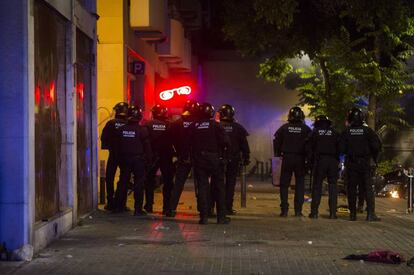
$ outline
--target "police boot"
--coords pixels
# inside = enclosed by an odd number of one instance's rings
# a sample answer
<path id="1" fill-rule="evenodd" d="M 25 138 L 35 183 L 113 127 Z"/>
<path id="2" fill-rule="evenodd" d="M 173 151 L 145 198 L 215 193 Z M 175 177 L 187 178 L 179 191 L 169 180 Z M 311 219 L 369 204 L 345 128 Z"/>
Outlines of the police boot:
<path id="1" fill-rule="evenodd" d="M 280 215 L 278 216 L 283 217 L 287 217 L 288 215 L 288 210 L 286 209 L 282 209 Z"/>
<path id="2" fill-rule="evenodd" d="M 225 217 L 221 217 L 217 219 L 217 224 L 229 224 L 231 220 L 229 217 L 223 216 Z"/>
<path id="3" fill-rule="evenodd" d="M 302 211 L 300 210 L 295 210 L 295 217 L 303 217 Z"/>
<path id="4" fill-rule="evenodd" d="M 149 205 L 146 205 L 144 208 L 147 213 L 153 213 L 153 207 Z"/>
<path id="5" fill-rule="evenodd" d="M 176 211 L 174 210 L 167 210 L 165 214 L 166 217 L 175 217 L 176 215 Z"/>
<path id="6" fill-rule="evenodd" d="M 199 224 L 202 225 L 207 225 L 208 223 L 208 217 L 203 215 L 204 216 L 200 216 Z"/>
<path id="7" fill-rule="evenodd" d="M 381 221 L 381 217 L 380 219 L 378 216 L 377 217 L 375 213 L 370 213 L 369 215 L 368 213 L 366 220 L 372 222 L 373 220 L 373 222 L 377 221 Z"/>
<path id="8" fill-rule="evenodd" d="M 337 212 L 337 185 L 335 184 L 329 184 L 329 206 L 330 212 L 329 219 L 337 219 L 336 210 Z"/>
<path id="9" fill-rule="evenodd" d="M 318 217 L 318 212 L 314 210 L 311 210 L 311 212 L 308 217 L 312 219 L 317 219 Z"/>
<path id="10" fill-rule="evenodd" d="M 113 200 L 109 201 L 108 202 L 104 207 L 105 210 L 109 211 L 113 211 L 115 208 Z"/>
<path id="11" fill-rule="evenodd" d="M 372 205 L 370 205 L 369 207 L 368 205 L 367 214 L 366 221 L 371 221 L 369 222 L 374 221 L 374 222 L 377 221 L 381 221 L 381 219 L 377 216 L 376 215 Z"/>
<path id="12" fill-rule="evenodd" d="M 146 216 L 147 214 L 144 210 L 140 209 L 135 209 L 134 214 L 134 216 Z"/>
<path id="13" fill-rule="evenodd" d="M 318 218 L 318 214 L 316 213 L 310 213 L 308 217 L 312 219 L 317 219 Z"/>
<path id="14" fill-rule="evenodd" d="M 375 196 L 373 192 L 368 191 L 367 194 L 367 216 L 366 220 L 369 221 L 378 221 L 382 220 L 380 218 L 376 216 L 375 211 Z"/>
<path id="15" fill-rule="evenodd" d="M 330 210 L 329 220 L 330 219 L 337 219 L 336 210 L 337 209 L 332 209 L 334 210 Z"/>
<path id="16" fill-rule="evenodd" d="M 332 201 L 330 205 L 329 206 L 330 212 L 329 219 L 337 219 L 337 214 L 336 216 L 337 208 L 337 203 L 335 200 L 333 203 Z"/>
<path id="17" fill-rule="evenodd" d="M 226 215 L 236 215 L 237 212 L 235 211 L 237 210 L 231 209 L 227 210 L 226 211 Z"/>

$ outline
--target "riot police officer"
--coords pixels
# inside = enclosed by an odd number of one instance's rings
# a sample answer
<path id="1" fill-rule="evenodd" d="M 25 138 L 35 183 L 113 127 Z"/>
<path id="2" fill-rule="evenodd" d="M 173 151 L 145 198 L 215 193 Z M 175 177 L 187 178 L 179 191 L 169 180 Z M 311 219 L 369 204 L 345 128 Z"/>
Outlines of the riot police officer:
<path id="1" fill-rule="evenodd" d="M 106 178 L 106 185 L 107 203 L 105 207 L 106 210 L 114 210 L 114 179 L 119 162 L 119 154 L 117 146 L 116 139 L 117 129 L 127 123 L 128 104 L 124 102 L 120 102 L 115 105 L 113 109 L 115 112 L 115 118 L 108 121 L 105 125 L 102 131 L 101 138 L 101 149 L 109 150 L 109 154 L 107 162 L 105 180 Z"/>
<path id="2" fill-rule="evenodd" d="M 197 201 L 200 214 L 200 224 L 208 224 L 209 200 L 209 177 L 211 177 L 211 184 L 213 188 L 217 205 L 217 223 L 222 224 L 226 224 L 230 222 L 230 218 L 226 218 L 225 201 L 225 188 L 224 184 L 223 157 L 224 150 L 230 145 L 229 139 L 221 125 L 213 119 L 215 112 L 214 107 L 208 103 L 204 103 L 200 105 L 199 119 L 190 126 L 188 140 L 190 145 L 191 155 L 193 159 L 194 171 L 198 192 Z"/>
<path id="3" fill-rule="evenodd" d="M 166 216 L 173 217 L 176 215 L 176 211 L 184 185 L 190 173 L 192 166 L 190 159 L 188 137 L 189 133 L 188 131 L 189 127 L 196 119 L 199 108 L 199 103 L 191 99 L 186 101 L 180 119 L 172 123 L 171 128 L 171 132 L 172 140 L 177 156 L 175 180 L 171 194 L 170 207 L 169 211 L 167 211 Z"/>
<path id="4" fill-rule="evenodd" d="M 248 165 L 250 162 L 250 151 L 247 139 L 248 133 L 245 128 L 234 120 L 235 110 L 230 104 L 224 104 L 219 109 L 220 123 L 229 137 L 230 141 L 230 145 L 226 152 L 225 180 L 226 192 L 226 210 L 228 215 L 233 215 L 237 212 L 233 208 L 233 201 L 237 176 L 239 171 L 240 161 L 242 165 Z"/>
<path id="5" fill-rule="evenodd" d="M 318 218 L 318 210 L 320 203 L 322 191 L 323 178 L 327 177 L 328 183 L 330 219 L 336 219 L 337 197 L 337 184 L 339 161 L 339 134 L 331 126 L 331 122 L 326 115 L 318 115 L 315 120 L 313 132 L 312 130 L 307 144 L 309 149 L 310 155 L 309 159 L 313 165 L 313 170 L 314 176 L 312 188 L 312 197 L 310 218 Z"/>
<path id="6" fill-rule="evenodd" d="M 357 186 L 359 186 L 360 190 L 364 190 L 366 203 L 367 203 L 367 221 L 377 221 L 381 220 L 375 215 L 375 196 L 373 184 L 371 177 L 371 161 L 377 162 L 378 156 L 382 147 L 381 142 L 377 134 L 370 128 L 364 125 L 364 116 L 362 112 L 359 108 L 352 108 L 348 113 L 347 119 L 349 123 L 349 125 L 344 131 L 341 136 L 340 143 L 340 149 L 342 153 L 346 155 L 346 160 L 345 164 L 347 168 L 348 182 L 348 201 L 350 213 L 350 220 L 355 221 L 357 217 L 356 208 Z"/>
<path id="7" fill-rule="evenodd" d="M 275 156 L 282 157 L 282 163 L 280 179 L 280 188 L 281 210 L 280 217 L 287 217 L 289 205 L 288 202 L 288 191 L 292 175 L 294 173 L 296 181 L 294 202 L 295 216 L 302 217 L 302 208 L 304 201 L 304 179 L 306 172 L 306 156 L 305 143 L 311 130 L 304 122 L 304 114 L 300 107 L 294 107 L 290 109 L 288 116 L 288 122 L 279 128 L 274 135 L 273 143 Z"/>
<path id="8" fill-rule="evenodd" d="M 152 155 L 151 145 L 147 128 L 139 124 L 142 118 L 142 111 L 139 107 L 131 106 L 128 111 L 129 117 L 128 123 L 118 129 L 118 137 L 120 157 L 120 167 L 121 171 L 120 178 L 120 186 L 117 188 L 115 196 L 115 201 L 117 205 L 117 211 L 119 211 L 126 202 L 128 185 L 132 174 L 134 179 L 134 215 L 139 216 L 145 215 L 147 213 L 142 209 L 143 199 L 143 192 L 145 176 L 145 167 L 146 163 L 151 163 Z"/>
<path id="9" fill-rule="evenodd" d="M 170 202 L 171 192 L 173 185 L 174 169 L 172 160 L 173 156 L 173 150 L 170 132 L 170 126 L 168 121 L 168 108 L 160 104 L 158 104 L 152 107 L 152 119 L 145 124 L 148 130 L 151 143 L 151 147 L 153 152 L 153 161 L 149 166 L 145 188 L 145 196 L 146 200 L 144 208 L 148 213 L 152 213 L 154 200 L 155 178 L 157 170 L 160 169 L 162 177 L 163 185 L 162 194 L 163 192 L 163 214 L 165 214 L 169 208 Z"/>

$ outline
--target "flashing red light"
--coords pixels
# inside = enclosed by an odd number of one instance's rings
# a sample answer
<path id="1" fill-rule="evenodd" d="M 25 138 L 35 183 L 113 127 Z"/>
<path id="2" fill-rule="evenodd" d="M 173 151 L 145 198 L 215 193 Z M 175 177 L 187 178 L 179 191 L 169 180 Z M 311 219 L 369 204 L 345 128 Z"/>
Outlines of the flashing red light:
<path id="1" fill-rule="evenodd" d="M 81 82 L 77 84 L 76 87 L 76 92 L 78 93 L 80 101 L 81 100 L 85 99 L 84 98 L 84 84 Z"/>
<path id="2" fill-rule="evenodd" d="M 175 93 L 178 95 L 189 95 L 191 92 L 192 91 L 190 86 L 183 86 L 181 87 L 162 91 L 159 96 L 160 96 L 160 99 L 165 101 L 173 98 Z"/>
<path id="3" fill-rule="evenodd" d="M 41 96 L 40 86 L 38 83 L 35 87 L 35 104 L 38 106 L 40 104 Z"/>
<path id="4" fill-rule="evenodd" d="M 131 104 L 131 83 L 130 79 L 128 79 L 127 84 L 127 100 L 128 104 Z"/>
<path id="5" fill-rule="evenodd" d="M 53 81 L 50 85 L 49 90 L 49 95 L 50 101 L 52 104 L 55 100 L 55 81 Z"/>
<path id="6" fill-rule="evenodd" d="M 39 93 L 38 99 L 40 104 L 41 98 L 40 94 L 42 90 L 43 92 L 43 100 L 44 104 L 48 105 L 52 105 L 55 101 L 55 91 L 56 93 L 55 86 L 55 81 L 52 81 L 48 86 L 44 87 L 41 88 L 40 85 L 38 85 L 39 89 L 38 91 Z M 35 97 L 37 97 L 36 93 L 38 92 L 36 90 L 35 92 Z M 34 99 L 37 100 L 37 98 Z"/>

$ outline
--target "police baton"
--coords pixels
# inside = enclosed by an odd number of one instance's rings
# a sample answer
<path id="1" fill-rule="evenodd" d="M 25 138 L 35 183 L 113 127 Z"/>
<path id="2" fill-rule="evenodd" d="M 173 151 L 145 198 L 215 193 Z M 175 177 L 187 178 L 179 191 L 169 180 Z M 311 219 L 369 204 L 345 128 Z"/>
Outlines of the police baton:
<path id="1" fill-rule="evenodd" d="M 246 174 L 246 165 L 241 164 L 241 208 L 246 208 L 247 200 L 247 191 Z"/>

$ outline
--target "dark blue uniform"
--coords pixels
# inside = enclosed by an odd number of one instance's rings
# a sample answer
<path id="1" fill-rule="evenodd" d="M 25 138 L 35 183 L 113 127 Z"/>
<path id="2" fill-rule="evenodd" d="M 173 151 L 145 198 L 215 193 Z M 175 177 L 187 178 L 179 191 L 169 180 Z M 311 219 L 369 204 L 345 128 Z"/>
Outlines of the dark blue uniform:
<path id="1" fill-rule="evenodd" d="M 211 183 L 215 196 L 215 200 L 217 203 L 217 219 L 219 223 L 226 220 L 224 175 L 223 166 L 223 155 L 225 150 L 230 144 L 229 139 L 224 130 L 219 123 L 211 119 L 204 119 L 193 123 L 190 127 L 188 140 L 193 161 L 195 177 L 198 191 L 197 201 L 201 219 L 205 219 L 208 215 L 209 209 L 209 195 L 210 191 L 209 184 L 209 177 L 211 177 Z"/>
<path id="2" fill-rule="evenodd" d="M 170 210 L 176 211 L 184 185 L 191 171 L 192 165 L 190 161 L 189 150 L 189 143 L 188 139 L 189 131 L 189 127 L 193 122 L 192 116 L 182 116 L 180 119 L 172 123 L 171 128 L 171 134 L 174 147 L 177 155 L 177 159 L 175 179 L 174 185 L 172 189 L 171 195 L 170 206 Z"/>
<path id="3" fill-rule="evenodd" d="M 170 127 L 168 122 L 155 119 L 145 123 L 148 131 L 154 158 L 148 170 L 147 178 L 145 186 L 145 194 L 146 200 L 144 208 L 149 212 L 152 212 L 154 200 L 155 178 L 157 170 L 160 169 L 163 183 L 163 211 L 164 213 L 169 209 L 171 192 L 173 185 L 174 169 L 172 160 L 173 156 L 172 137 L 170 133 Z"/>
<path id="4" fill-rule="evenodd" d="M 120 186 L 116 189 L 115 200 L 117 205 L 117 209 L 120 210 L 126 202 L 128 185 L 132 174 L 134 178 L 134 187 L 135 213 L 138 214 L 142 213 L 143 196 L 143 192 L 145 177 L 145 164 L 152 161 L 152 151 L 147 128 L 138 124 L 138 122 L 129 121 L 127 124 L 119 128 L 117 132 L 118 134 L 118 138 L 120 158 L 120 167 L 121 171 L 120 178 Z"/>
<path id="5" fill-rule="evenodd" d="M 223 121 L 219 122 L 224 129 L 230 140 L 230 145 L 227 149 L 225 158 L 227 162 L 225 172 L 226 200 L 226 208 L 229 213 L 233 211 L 233 201 L 237 176 L 239 172 L 240 165 L 240 161 L 243 160 L 243 164 L 249 161 L 250 155 L 250 151 L 247 139 L 248 133 L 243 126 L 236 122 Z"/>
<path id="6" fill-rule="evenodd" d="M 365 195 L 365 199 L 367 203 L 367 219 L 369 220 L 375 217 L 375 196 L 373 184 L 371 177 L 371 161 L 376 162 L 382 146 L 379 137 L 373 130 L 368 127 L 362 125 L 360 126 L 351 126 L 345 129 L 341 136 L 340 143 L 340 152 L 346 155 L 346 159 L 345 164 L 347 169 L 348 183 L 348 202 L 352 220 L 356 220 L 356 208 L 357 188 L 359 185 L 359 190 L 364 190 Z"/>
<path id="7" fill-rule="evenodd" d="M 282 163 L 280 179 L 280 192 L 282 216 L 286 216 L 289 208 L 288 199 L 288 191 L 292 175 L 294 173 L 296 181 L 294 202 L 295 214 L 301 216 L 302 208 L 304 201 L 304 179 L 306 171 L 305 166 L 306 153 L 305 146 L 306 141 L 311 131 L 309 127 L 302 122 L 288 122 L 278 129 L 275 134 L 273 143 L 275 156 L 282 156 Z"/>
<path id="8" fill-rule="evenodd" d="M 337 196 L 337 185 L 339 161 L 339 134 L 330 126 L 325 127 L 320 127 L 316 128 L 311 132 L 308 143 L 310 156 L 309 159 L 314 163 L 313 168 L 314 174 L 312 190 L 311 217 L 317 217 L 321 198 L 323 179 L 326 177 L 328 181 L 329 191 L 329 198 L 330 218 L 336 218 Z"/>
<path id="9" fill-rule="evenodd" d="M 102 131 L 101 138 L 101 149 L 109 150 L 109 154 L 107 162 L 105 179 L 106 181 L 107 206 L 110 211 L 114 208 L 114 180 L 117 169 L 119 165 L 119 151 L 117 141 L 117 129 L 121 127 L 126 124 L 126 120 L 115 118 L 107 122 Z"/>

